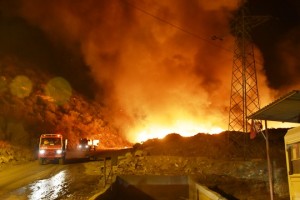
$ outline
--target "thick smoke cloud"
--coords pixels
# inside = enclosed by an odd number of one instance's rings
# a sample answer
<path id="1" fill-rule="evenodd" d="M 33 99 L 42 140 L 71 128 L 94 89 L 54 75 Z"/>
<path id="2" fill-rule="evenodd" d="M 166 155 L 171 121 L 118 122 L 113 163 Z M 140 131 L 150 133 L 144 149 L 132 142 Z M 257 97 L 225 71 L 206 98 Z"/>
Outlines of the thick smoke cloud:
<path id="1" fill-rule="evenodd" d="M 253 15 L 260 16 L 270 16 L 271 18 L 266 22 L 257 27 L 253 31 L 253 35 L 254 41 L 262 53 L 264 60 L 264 65 L 263 69 L 268 81 L 267 83 L 270 88 L 273 89 L 275 96 L 279 96 L 286 93 L 286 91 L 299 89 L 300 82 L 298 78 L 300 74 L 300 60 L 299 53 L 300 41 L 298 36 L 300 32 L 300 1 L 294 0 L 271 0 L 261 1 L 251 0 L 249 3 L 249 7 Z"/>
<path id="2" fill-rule="evenodd" d="M 132 140 L 152 134 L 152 137 L 161 137 L 159 130 L 163 130 L 166 134 L 173 131 L 185 134 L 210 131 L 217 127 L 227 130 L 232 60 L 233 38 L 230 34 L 229 25 L 233 10 L 238 9 L 239 1 L 228 1 L 182 0 L 146 1 L 104 0 L 98 1 L 94 0 L 78 1 L 71 0 L 57 1 L 21 0 L 14 4 L 9 5 L 14 14 L 22 18 L 33 27 L 40 29 L 46 36 L 54 47 L 62 47 L 80 57 L 84 64 L 79 65 L 89 68 L 85 72 L 96 84 L 95 99 L 110 108 L 110 116 L 118 127 Z M 289 67 L 291 74 L 298 70 L 297 65 L 296 53 L 289 52 L 293 41 L 289 40 L 283 40 L 278 43 L 278 48 L 286 50 L 277 53 L 282 62 L 286 62 Z M 276 89 L 270 77 L 264 78 L 264 73 L 270 74 L 269 68 L 259 67 L 260 89 L 264 91 L 264 97 L 267 102 L 270 90 L 266 87 L 266 83 Z M 295 77 L 285 84 L 291 86 Z M 72 74 L 72 66 L 65 66 Z M 146 135 L 137 136 L 141 132 Z M 256 43 L 260 48 L 259 39 Z"/>

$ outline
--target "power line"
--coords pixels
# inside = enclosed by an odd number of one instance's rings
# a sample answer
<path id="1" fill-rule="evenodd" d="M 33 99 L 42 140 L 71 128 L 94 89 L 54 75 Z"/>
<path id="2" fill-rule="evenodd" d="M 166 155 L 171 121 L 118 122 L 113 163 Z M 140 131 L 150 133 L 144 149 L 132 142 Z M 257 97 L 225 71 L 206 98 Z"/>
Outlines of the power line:
<path id="1" fill-rule="evenodd" d="M 208 39 L 204 37 L 199 36 L 199 35 L 185 29 L 166 20 L 151 13 L 127 1 L 121 1 L 124 2 L 133 8 L 141 12 L 166 24 L 181 31 L 194 37 L 204 41 L 214 46 L 229 52 L 232 52 L 232 50 L 221 46 L 216 44 L 210 41 L 213 40 L 219 39 L 221 38 L 215 35 L 211 36 L 210 39 Z"/>

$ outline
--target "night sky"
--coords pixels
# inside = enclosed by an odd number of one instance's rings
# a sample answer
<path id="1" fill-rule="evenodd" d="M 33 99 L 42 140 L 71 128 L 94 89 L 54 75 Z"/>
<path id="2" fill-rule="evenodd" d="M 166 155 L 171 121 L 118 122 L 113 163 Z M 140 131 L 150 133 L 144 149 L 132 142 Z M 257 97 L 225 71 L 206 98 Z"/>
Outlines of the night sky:
<path id="1" fill-rule="evenodd" d="M 283 90 L 287 87 L 299 86 L 300 62 L 300 37 L 299 39 L 300 31 L 300 1 L 294 0 L 274 0 L 276 1 L 269 0 L 265 1 L 251 0 L 249 7 L 253 14 L 257 16 L 268 16 L 272 17 L 268 21 L 254 29 L 253 36 L 254 41 L 263 54 L 264 64 L 264 68 L 268 81 L 270 87 L 277 90 Z M 299 88 L 293 88 L 298 90 Z"/>
<path id="2" fill-rule="evenodd" d="M 72 0 L 47 0 L 43 1 L 33 0 L 0 0 L 0 56 L 13 56 L 25 61 L 54 75 L 63 77 L 69 81 L 73 89 L 88 97 L 107 105 L 115 117 L 121 119 L 115 124 L 132 129 L 149 128 L 148 123 L 163 127 L 170 126 L 177 128 L 176 122 L 187 120 L 193 124 L 206 124 L 203 130 L 211 129 L 216 126 L 226 128 L 227 124 L 229 100 L 234 39 L 230 32 L 230 22 L 235 11 L 239 9 L 239 1 L 235 1 L 177 0 L 138 1 L 130 0 L 88 0 L 84 1 Z M 271 16 L 270 20 L 254 28 L 252 34 L 258 58 L 259 89 L 265 98 L 263 103 L 270 103 L 274 96 L 285 94 L 287 90 L 299 89 L 300 60 L 300 4 L 298 0 L 250 0 L 248 7 L 252 14 L 258 16 Z M 212 40 L 213 36 L 220 38 Z"/>

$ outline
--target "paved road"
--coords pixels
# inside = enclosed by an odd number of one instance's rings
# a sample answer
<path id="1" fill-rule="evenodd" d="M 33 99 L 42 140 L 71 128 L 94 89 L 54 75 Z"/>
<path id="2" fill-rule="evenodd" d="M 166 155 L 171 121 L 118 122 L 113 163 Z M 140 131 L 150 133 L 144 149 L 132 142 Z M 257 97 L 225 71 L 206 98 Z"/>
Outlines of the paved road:
<path id="1" fill-rule="evenodd" d="M 12 166 L 0 172 L 0 199 L 15 200 L 13 199 L 36 200 L 45 199 L 49 200 L 54 199 L 89 199 L 97 190 L 99 179 L 98 181 L 99 176 L 89 176 L 84 174 L 85 167 L 82 162 L 74 162 L 63 165 L 55 164 L 39 165 L 37 161 L 36 161 L 25 164 L 16 166 Z"/>
<path id="2" fill-rule="evenodd" d="M 99 182 L 99 178 L 100 170 L 98 175 L 89 175 L 85 174 L 85 170 L 89 163 L 100 164 L 97 160 L 100 157 L 114 157 L 125 154 L 129 149 L 120 150 L 112 149 L 111 150 L 99 151 L 94 155 L 98 157 L 95 161 L 90 161 L 82 158 L 78 159 L 78 155 L 73 154 L 69 154 L 70 157 L 65 165 L 60 165 L 56 163 L 49 163 L 45 165 L 41 165 L 36 161 L 20 165 L 8 166 L 4 168 L 0 168 L 0 199 L 15 200 L 38 200 L 43 199 L 47 200 L 58 199 L 66 199 L 87 200 L 99 191 L 99 187 L 103 186 Z"/>
<path id="3" fill-rule="evenodd" d="M 66 167 L 68 166 L 50 164 L 48 165 L 39 165 L 37 161 L 31 162 L 25 164 L 14 166 L 8 166 L 0 172 L 0 195 L 1 199 L 13 199 L 13 195 L 14 191 L 19 189 L 23 187 L 27 187 L 29 188 L 32 186 L 29 184 L 34 184 L 38 180 L 47 180 L 52 176 L 61 173 L 68 168 Z M 18 190 L 19 194 L 24 195 L 29 192 Z M 21 195 L 22 199 L 27 199 Z M 44 189 L 40 188 L 40 191 Z"/>

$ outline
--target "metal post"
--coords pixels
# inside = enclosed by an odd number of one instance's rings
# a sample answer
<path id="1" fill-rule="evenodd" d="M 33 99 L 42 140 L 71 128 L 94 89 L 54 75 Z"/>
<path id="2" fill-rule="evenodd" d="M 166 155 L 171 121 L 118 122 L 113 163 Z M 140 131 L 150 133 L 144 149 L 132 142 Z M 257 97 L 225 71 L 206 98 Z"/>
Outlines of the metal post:
<path id="1" fill-rule="evenodd" d="M 267 126 L 267 120 L 265 120 L 265 124 L 266 136 L 266 151 L 267 155 L 268 171 L 269 183 L 270 195 L 270 199 L 273 200 L 273 173 L 272 166 L 270 158 L 269 147 L 269 138 Z"/>
<path id="2" fill-rule="evenodd" d="M 106 173 L 106 157 L 104 157 L 104 187 L 105 187 L 107 183 L 107 179 L 106 181 L 107 178 Z"/>

